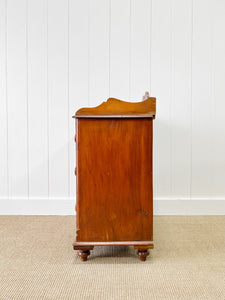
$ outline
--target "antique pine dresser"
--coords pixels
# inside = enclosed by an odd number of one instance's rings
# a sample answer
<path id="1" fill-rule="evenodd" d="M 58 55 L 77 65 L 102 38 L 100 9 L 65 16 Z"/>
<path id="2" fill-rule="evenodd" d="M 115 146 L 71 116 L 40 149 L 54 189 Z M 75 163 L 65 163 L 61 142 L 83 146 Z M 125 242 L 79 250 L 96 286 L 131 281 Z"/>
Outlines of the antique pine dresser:
<path id="1" fill-rule="evenodd" d="M 152 153 L 153 121 L 156 111 L 156 99 L 151 97 L 147 94 L 146 100 L 134 103 L 127 102 L 112 98 L 93 108 L 83 108 L 77 111 L 74 117 L 76 121 L 76 133 L 75 137 L 76 147 L 76 160 L 77 164 L 75 169 L 76 181 L 76 237 L 73 246 L 82 260 L 86 261 L 90 252 L 95 246 L 124 245 L 130 245 L 137 249 L 137 253 L 141 260 L 145 261 L 149 249 L 153 248 L 153 199 L 152 176 Z"/>

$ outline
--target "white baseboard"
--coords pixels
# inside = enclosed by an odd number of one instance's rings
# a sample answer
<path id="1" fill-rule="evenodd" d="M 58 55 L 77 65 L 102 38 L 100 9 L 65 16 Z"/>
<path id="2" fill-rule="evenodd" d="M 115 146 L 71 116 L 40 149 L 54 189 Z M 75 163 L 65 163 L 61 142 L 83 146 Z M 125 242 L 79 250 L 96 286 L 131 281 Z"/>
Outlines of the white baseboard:
<path id="1" fill-rule="evenodd" d="M 15 198 L 0 198 L 0 215 L 75 215 L 74 209 L 75 205 L 75 198 L 33 198 L 35 197 L 27 198 L 21 198 L 17 197 Z M 189 199 L 154 198 L 154 215 L 225 215 L 225 199 L 220 199 L 216 198 L 212 199 L 200 198 L 193 199 Z"/>
<path id="2" fill-rule="evenodd" d="M 155 199 L 154 204 L 154 215 L 225 215 L 225 199 L 215 199 L 197 198 L 195 199 Z"/>
<path id="3" fill-rule="evenodd" d="M 0 215 L 75 215 L 75 198 L 52 197 L 50 198 L 40 197 L 22 198 L 16 197 L 14 198 L 10 198 L 6 199 L 0 198 Z"/>

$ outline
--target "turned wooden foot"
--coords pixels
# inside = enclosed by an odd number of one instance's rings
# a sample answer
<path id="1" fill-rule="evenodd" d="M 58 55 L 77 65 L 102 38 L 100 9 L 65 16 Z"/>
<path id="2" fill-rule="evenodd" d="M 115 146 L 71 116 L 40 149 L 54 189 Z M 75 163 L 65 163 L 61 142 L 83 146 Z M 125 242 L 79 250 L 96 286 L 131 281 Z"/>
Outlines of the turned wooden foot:
<path id="1" fill-rule="evenodd" d="M 141 261 L 146 261 L 146 258 L 149 254 L 148 249 L 153 249 L 154 245 L 153 247 L 153 244 L 146 246 L 142 246 L 140 245 L 134 246 L 134 249 L 137 249 L 137 254 L 139 257 Z"/>
<path id="2" fill-rule="evenodd" d="M 146 258 L 149 254 L 148 250 L 146 250 L 138 249 L 137 251 L 137 255 L 138 255 L 141 261 L 146 261 Z"/>
<path id="3" fill-rule="evenodd" d="M 82 261 L 87 261 L 87 257 L 90 255 L 90 251 L 88 250 L 83 251 L 85 250 L 79 250 L 78 253 L 79 258 L 80 257 Z"/>
<path id="4" fill-rule="evenodd" d="M 94 247 L 92 246 L 86 246 L 88 247 L 82 246 L 76 246 L 76 241 L 73 245 L 74 250 L 79 250 L 78 253 L 78 255 L 82 261 L 87 261 L 87 259 L 90 254 L 90 250 L 93 250 Z"/>

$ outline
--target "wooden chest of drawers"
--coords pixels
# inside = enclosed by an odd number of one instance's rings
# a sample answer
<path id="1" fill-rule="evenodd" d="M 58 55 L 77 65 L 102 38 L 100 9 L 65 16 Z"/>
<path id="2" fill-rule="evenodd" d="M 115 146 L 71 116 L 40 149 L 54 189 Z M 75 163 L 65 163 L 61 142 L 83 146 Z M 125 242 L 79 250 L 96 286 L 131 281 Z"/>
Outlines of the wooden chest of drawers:
<path id="1" fill-rule="evenodd" d="M 77 199 L 76 204 L 76 240 L 73 244 L 74 250 L 79 250 L 78 254 L 84 262 L 94 246 L 111 245 L 133 245 L 143 262 L 148 254 L 148 249 L 153 247 L 153 202 L 152 179 L 152 138 L 153 120 L 155 116 L 155 98 L 149 98 L 143 102 L 131 103 L 111 98 L 94 108 L 84 108 L 77 111 L 75 115 L 76 123 L 76 158 L 77 164 L 75 172 L 76 176 Z"/>

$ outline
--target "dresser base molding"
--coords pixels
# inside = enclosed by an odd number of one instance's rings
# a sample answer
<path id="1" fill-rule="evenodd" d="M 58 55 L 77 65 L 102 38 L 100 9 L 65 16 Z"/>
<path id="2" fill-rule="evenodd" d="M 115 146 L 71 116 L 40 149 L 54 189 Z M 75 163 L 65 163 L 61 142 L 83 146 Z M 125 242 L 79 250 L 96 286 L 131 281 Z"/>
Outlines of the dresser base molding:
<path id="1" fill-rule="evenodd" d="M 91 241 L 93 242 L 86 241 L 88 242 L 82 241 L 75 241 L 73 244 L 73 246 L 120 246 L 118 245 L 125 246 L 123 245 L 134 246 L 138 245 L 143 246 L 149 246 L 150 249 L 153 249 L 154 247 L 154 245 L 153 241 L 115 241 L 101 242 Z"/>
<path id="2" fill-rule="evenodd" d="M 90 250 L 93 250 L 94 246 L 120 246 L 124 245 L 129 246 L 134 246 L 134 249 L 137 249 L 137 254 L 139 257 L 141 261 L 145 261 L 147 256 L 149 255 L 148 249 L 153 249 L 154 247 L 153 241 L 130 241 L 100 242 L 79 242 L 75 241 L 73 244 L 73 249 L 75 250 L 79 250 L 78 252 L 78 256 L 80 257 L 82 261 L 87 261 L 87 258 L 90 254 Z"/>

